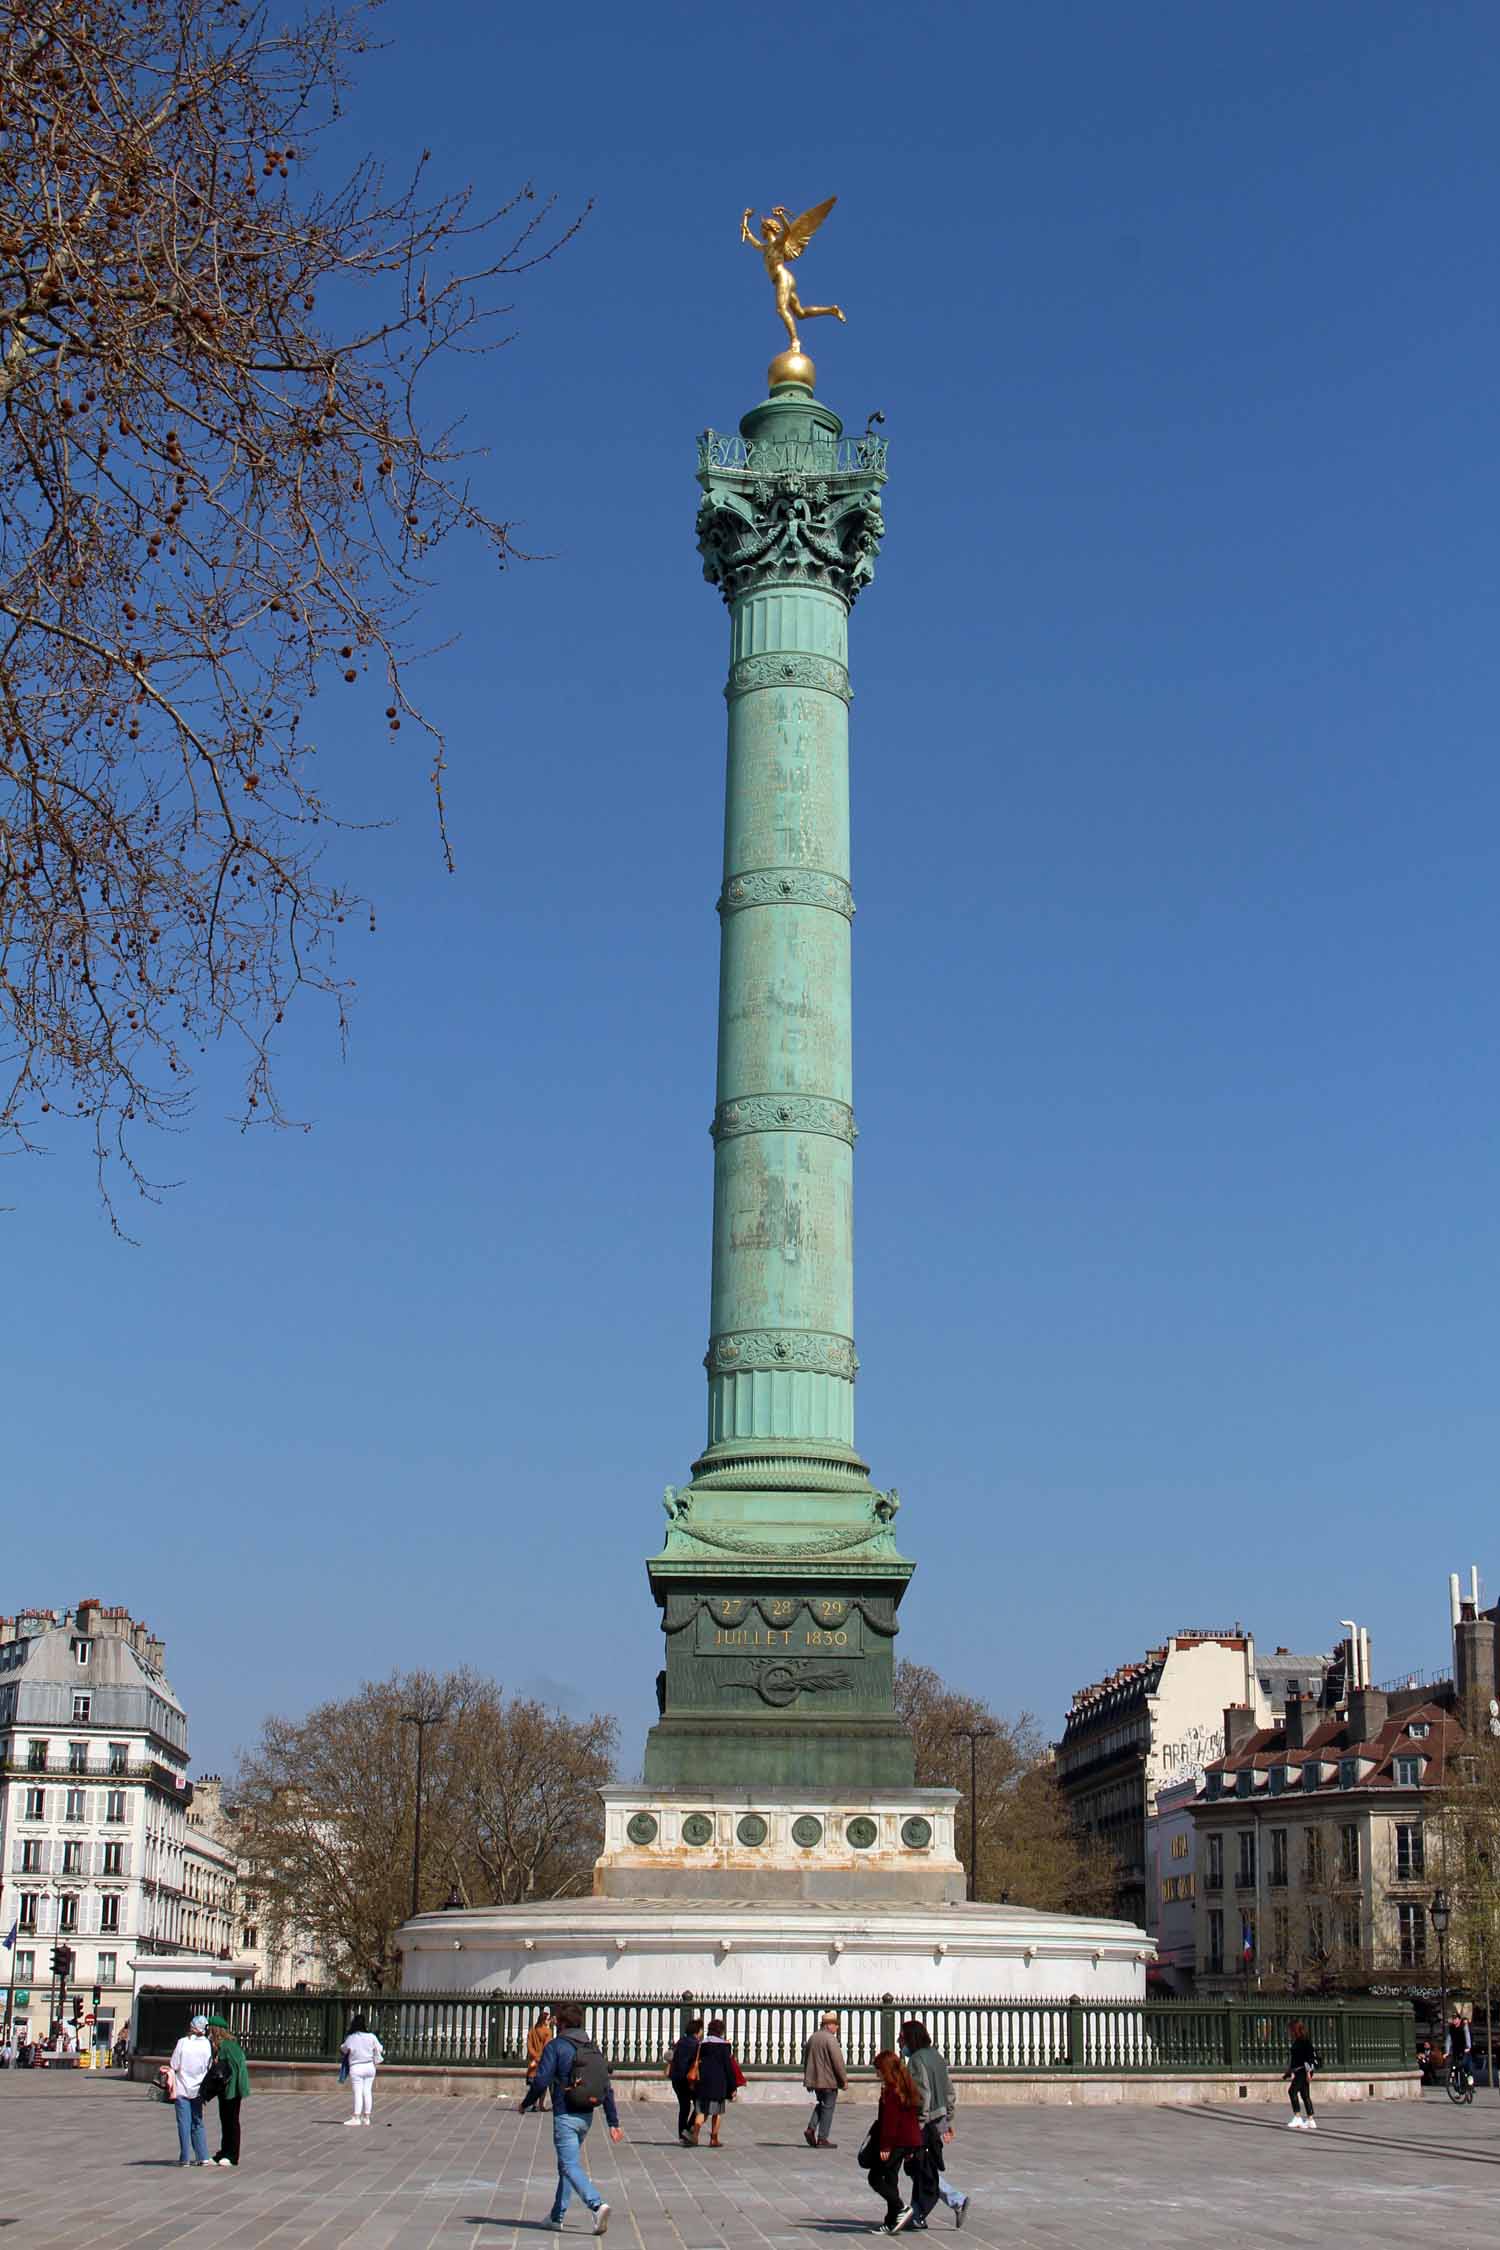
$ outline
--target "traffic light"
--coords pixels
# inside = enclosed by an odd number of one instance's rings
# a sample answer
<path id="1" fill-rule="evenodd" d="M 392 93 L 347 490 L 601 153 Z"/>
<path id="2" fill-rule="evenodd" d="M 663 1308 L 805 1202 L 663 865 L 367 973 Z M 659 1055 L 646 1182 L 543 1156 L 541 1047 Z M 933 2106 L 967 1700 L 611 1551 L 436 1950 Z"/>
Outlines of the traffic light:
<path id="1" fill-rule="evenodd" d="M 83 2005 L 81 1996 L 75 1992 L 72 1999 L 73 2020 L 76 2026 L 81 2020 L 83 2011 Z"/>
<path id="2" fill-rule="evenodd" d="M 51 1973 L 54 1978 L 66 1977 L 69 1950 L 59 1944 L 52 1949 L 51 1958 Z"/>
<path id="3" fill-rule="evenodd" d="M 102 1987 L 97 1984 L 92 1988 L 91 2000 L 95 2009 L 97 2009 L 102 1999 Z"/>

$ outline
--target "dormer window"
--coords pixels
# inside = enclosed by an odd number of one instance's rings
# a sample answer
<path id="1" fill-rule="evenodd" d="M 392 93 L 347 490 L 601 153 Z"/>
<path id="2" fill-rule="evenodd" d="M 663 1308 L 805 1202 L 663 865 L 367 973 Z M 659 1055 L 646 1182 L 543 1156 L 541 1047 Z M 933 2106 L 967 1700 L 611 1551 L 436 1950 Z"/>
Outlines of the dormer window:
<path id="1" fill-rule="evenodd" d="M 1420 1785 L 1423 1760 L 1418 1757 L 1396 1757 L 1393 1762 L 1393 1778 L 1397 1786 L 1414 1788 Z"/>
<path id="2" fill-rule="evenodd" d="M 1280 1766 L 1270 1768 L 1268 1787 L 1271 1795 L 1280 1795 L 1284 1791 L 1287 1781 L 1287 1768 Z"/>
<path id="3" fill-rule="evenodd" d="M 1355 1786 L 1358 1778 L 1358 1759 L 1351 1757 L 1339 1759 L 1338 1768 L 1339 1787 L 1347 1789 Z"/>
<path id="4" fill-rule="evenodd" d="M 1431 1730 L 1429 1722 L 1421 1721 L 1415 1721 L 1410 1724 L 1407 1731 L 1412 1740 L 1425 1740 L 1429 1737 Z"/>
<path id="5" fill-rule="evenodd" d="M 77 1664 L 81 1667 L 88 1666 L 91 1657 L 92 1643 L 90 1639 L 82 1637 L 74 1637 L 70 1644 L 72 1653 Z"/>
<path id="6" fill-rule="evenodd" d="M 1249 1797 L 1252 1793 L 1254 1777 L 1252 1769 L 1246 1768 L 1239 1771 L 1236 1776 L 1236 1795 L 1241 1798 Z"/>
<path id="7" fill-rule="evenodd" d="M 1221 1796 L 1222 1782 L 1222 1774 L 1217 1770 L 1210 1770 L 1206 1775 L 1206 1795 L 1211 1800 L 1217 1799 Z"/>

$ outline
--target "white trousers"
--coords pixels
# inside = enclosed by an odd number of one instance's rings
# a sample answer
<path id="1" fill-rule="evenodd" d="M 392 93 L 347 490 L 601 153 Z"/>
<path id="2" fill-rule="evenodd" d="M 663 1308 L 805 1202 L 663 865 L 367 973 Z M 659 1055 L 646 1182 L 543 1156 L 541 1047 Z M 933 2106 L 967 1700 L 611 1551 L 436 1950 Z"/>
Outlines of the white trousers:
<path id="1" fill-rule="evenodd" d="M 372 2098 L 376 2069 L 374 2063 L 351 2063 L 349 2075 L 353 2093 L 353 2113 L 356 2118 L 370 2115 L 372 2111 Z"/>

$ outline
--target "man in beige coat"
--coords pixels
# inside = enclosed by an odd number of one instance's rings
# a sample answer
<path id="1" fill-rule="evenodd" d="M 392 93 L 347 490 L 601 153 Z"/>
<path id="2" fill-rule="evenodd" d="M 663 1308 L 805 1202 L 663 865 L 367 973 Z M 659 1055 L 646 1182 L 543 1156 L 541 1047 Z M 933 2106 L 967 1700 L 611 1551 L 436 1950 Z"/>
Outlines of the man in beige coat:
<path id="1" fill-rule="evenodd" d="M 810 2147 L 828 2148 L 835 2146 L 830 2137 L 838 2094 L 848 2086 L 847 2071 L 838 2036 L 838 2016 L 831 2012 L 823 2016 L 819 2029 L 808 2038 L 804 2054 L 803 2080 L 805 2089 L 813 2094 L 815 2104 L 812 2116 L 804 2130 L 804 2137 Z"/>

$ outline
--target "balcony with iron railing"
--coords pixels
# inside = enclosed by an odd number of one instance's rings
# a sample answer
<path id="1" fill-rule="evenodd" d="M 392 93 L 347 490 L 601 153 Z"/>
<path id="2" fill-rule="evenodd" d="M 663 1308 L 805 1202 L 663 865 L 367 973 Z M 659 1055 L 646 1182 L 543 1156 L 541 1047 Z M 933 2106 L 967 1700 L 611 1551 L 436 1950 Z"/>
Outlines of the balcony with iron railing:
<path id="1" fill-rule="evenodd" d="M 699 475 L 731 473 L 752 477 L 793 474 L 828 480 L 847 479 L 867 484 L 872 477 L 885 480 L 888 442 L 869 432 L 856 437 L 834 438 L 831 432 L 808 439 L 762 439 L 748 442 L 742 435 L 706 430 L 697 438 Z"/>

